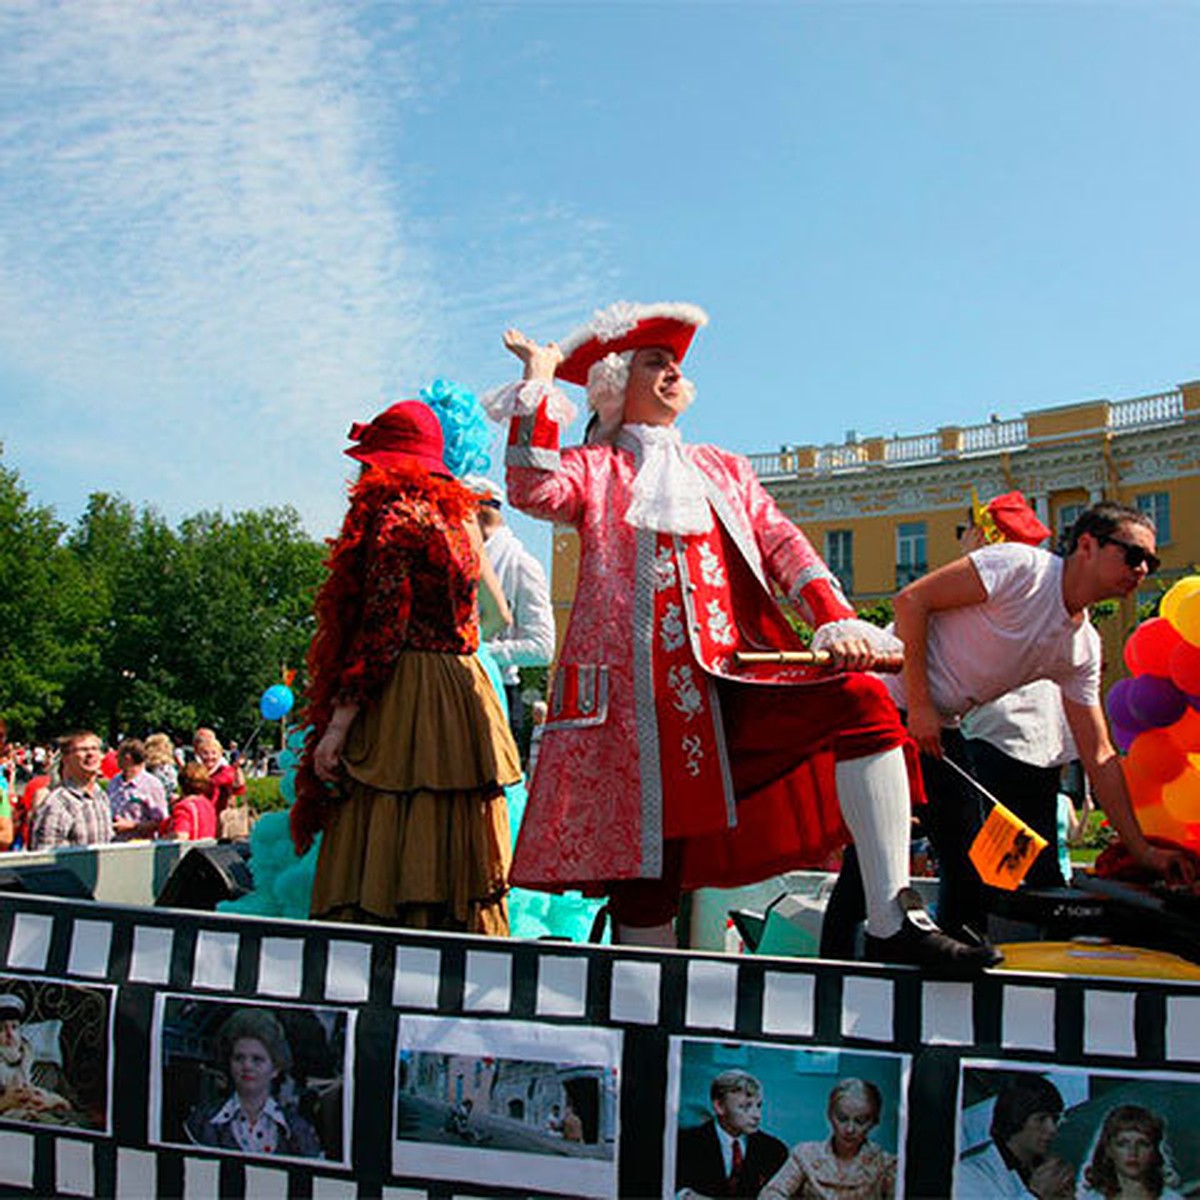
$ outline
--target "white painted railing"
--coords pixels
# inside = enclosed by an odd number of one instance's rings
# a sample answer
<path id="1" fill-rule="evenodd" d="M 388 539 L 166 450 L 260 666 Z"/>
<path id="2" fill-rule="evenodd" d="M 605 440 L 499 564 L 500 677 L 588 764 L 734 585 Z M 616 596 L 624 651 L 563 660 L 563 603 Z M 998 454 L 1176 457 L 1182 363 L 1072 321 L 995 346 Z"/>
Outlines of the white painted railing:
<path id="1" fill-rule="evenodd" d="M 1124 429 L 1164 424 L 1184 419 L 1184 403 L 1182 390 L 1178 390 L 1146 396 L 1113 403 L 1110 408 L 1109 427 Z"/>
<path id="2" fill-rule="evenodd" d="M 884 440 L 882 463 L 869 463 L 865 442 L 803 448 L 814 465 L 801 471 L 798 465 L 800 448 L 747 456 L 759 479 L 769 479 L 783 477 L 836 474 L 863 469 L 869 465 L 891 466 L 935 461 L 945 456 L 940 433 L 932 433 Z M 1108 429 L 1126 431 L 1170 424 L 1183 420 L 1185 414 L 1183 391 L 1176 390 L 1110 403 Z M 974 456 L 1021 448 L 1028 444 L 1028 422 L 1023 417 L 962 428 L 959 455 Z"/>

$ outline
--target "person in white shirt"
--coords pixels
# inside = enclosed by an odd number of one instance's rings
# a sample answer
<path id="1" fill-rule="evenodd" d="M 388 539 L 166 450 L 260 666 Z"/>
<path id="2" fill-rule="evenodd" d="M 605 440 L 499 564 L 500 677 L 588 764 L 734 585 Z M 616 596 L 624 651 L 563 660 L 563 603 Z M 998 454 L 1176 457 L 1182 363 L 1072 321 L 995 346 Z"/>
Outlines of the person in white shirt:
<path id="1" fill-rule="evenodd" d="M 525 724 L 520 694 L 520 668 L 547 666 L 553 659 L 555 648 L 555 626 L 545 570 L 505 522 L 502 512 L 504 492 L 500 484 L 483 476 L 473 475 L 464 478 L 464 483 L 474 491 L 486 494 L 488 498 L 480 505 L 478 518 L 488 556 L 512 614 L 512 623 L 484 642 L 501 669 L 508 701 L 510 724 L 517 730 Z"/>

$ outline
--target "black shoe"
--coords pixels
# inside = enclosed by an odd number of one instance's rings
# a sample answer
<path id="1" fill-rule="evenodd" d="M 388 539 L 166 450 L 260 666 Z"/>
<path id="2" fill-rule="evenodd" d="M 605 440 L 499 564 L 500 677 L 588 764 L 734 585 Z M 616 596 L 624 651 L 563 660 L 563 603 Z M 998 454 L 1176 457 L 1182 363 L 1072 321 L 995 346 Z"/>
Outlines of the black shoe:
<path id="1" fill-rule="evenodd" d="M 899 893 L 898 901 L 905 915 L 900 931 L 888 938 L 866 936 L 866 956 L 870 961 L 918 966 L 932 974 L 955 978 L 971 978 L 1002 961 L 1003 955 L 987 942 L 972 944 L 951 937 L 938 928 L 926 911 L 918 893 L 913 888 L 906 888 Z"/>

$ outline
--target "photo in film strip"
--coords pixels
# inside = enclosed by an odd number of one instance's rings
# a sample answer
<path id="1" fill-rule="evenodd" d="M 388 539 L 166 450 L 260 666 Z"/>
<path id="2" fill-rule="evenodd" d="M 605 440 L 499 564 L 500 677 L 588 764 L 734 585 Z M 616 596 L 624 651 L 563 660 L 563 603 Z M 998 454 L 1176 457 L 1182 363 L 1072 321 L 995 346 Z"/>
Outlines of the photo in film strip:
<path id="1" fill-rule="evenodd" d="M 402 1015 L 399 1019 L 396 1072 L 396 1124 L 392 1166 L 396 1175 L 521 1188 L 573 1196 L 605 1197 L 617 1194 L 622 1033 L 618 1030 L 521 1022 Z"/>
<path id="2" fill-rule="evenodd" d="M 966 1197 L 1014 1194 L 1001 1190 L 1019 1176 L 1026 1188 L 1040 1194 L 1092 1197 L 1143 1195 L 1175 1200 L 1200 1194 L 1200 1075 L 1115 1071 L 964 1058 L 960 1067 L 954 1194 Z"/>
<path id="3" fill-rule="evenodd" d="M 828 1195 L 852 1186 L 861 1195 L 902 1195 L 910 1056 L 894 1053 L 672 1037 L 669 1047 L 663 1196 L 764 1195 Z M 736 1165 L 718 1129 L 742 1140 Z M 836 1142 L 839 1161 L 833 1161 L 829 1151 Z"/>
<path id="4" fill-rule="evenodd" d="M 83 985 L 54 978 L 0 976 L 0 1122 L 106 1135 L 112 1132 L 113 1035 L 115 1016 L 115 987 L 103 985 Z"/>
<path id="5" fill-rule="evenodd" d="M 160 1145 L 198 1147 L 254 1159 L 319 1160 L 332 1165 L 350 1167 L 352 1108 L 349 1083 L 353 1078 L 354 1013 L 340 1008 L 281 1005 L 163 993 L 156 996 L 151 1052 L 150 1142 Z"/>

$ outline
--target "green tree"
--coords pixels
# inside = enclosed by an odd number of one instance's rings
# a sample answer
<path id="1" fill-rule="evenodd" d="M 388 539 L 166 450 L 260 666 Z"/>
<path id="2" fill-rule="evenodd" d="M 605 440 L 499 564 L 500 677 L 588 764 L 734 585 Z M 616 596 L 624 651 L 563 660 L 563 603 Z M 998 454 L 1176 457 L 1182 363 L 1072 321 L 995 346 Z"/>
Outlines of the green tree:
<path id="1" fill-rule="evenodd" d="M 64 529 L 49 508 L 32 504 L 16 472 L 0 464 L 0 632 L 0 709 L 14 738 L 30 738 L 62 710 L 64 681 L 70 677 L 86 640 L 87 620 L 83 583 L 61 545 Z"/>

